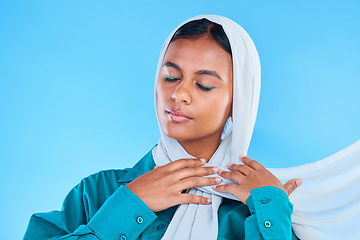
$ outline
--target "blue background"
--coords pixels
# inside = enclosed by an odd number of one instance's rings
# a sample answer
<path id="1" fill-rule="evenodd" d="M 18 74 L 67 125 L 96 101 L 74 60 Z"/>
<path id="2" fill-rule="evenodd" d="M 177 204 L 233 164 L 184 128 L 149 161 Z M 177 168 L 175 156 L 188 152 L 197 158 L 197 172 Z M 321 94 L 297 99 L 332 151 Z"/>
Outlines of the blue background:
<path id="1" fill-rule="evenodd" d="M 18 1 L 2 0 L 0 4 L 0 149 L 1 171 L 0 177 L 1 191 L 0 204 L 2 216 L 0 222 L 0 239 L 22 239 L 31 213 L 60 209 L 62 202 L 68 191 L 84 177 L 104 169 L 130 167 L 158 142 L 159 133 L 153 106 L 153 88 L 156 66 L 161 47 L 168 34 L 179 24 L 186 19 L 199 14 L 219 14 L 233 19 L 245 28 L 254 41 L 260 55 L 262 66 L 262 89 L 257 123 L 248 155 L 269 167 L 287 167 L 312 162 L 329 156 L 359 139 L 360 39 L 360 5 L 358 1 L 286 1 L 180 1 L 94 1 L 90 0 L 68 1 Z"/>

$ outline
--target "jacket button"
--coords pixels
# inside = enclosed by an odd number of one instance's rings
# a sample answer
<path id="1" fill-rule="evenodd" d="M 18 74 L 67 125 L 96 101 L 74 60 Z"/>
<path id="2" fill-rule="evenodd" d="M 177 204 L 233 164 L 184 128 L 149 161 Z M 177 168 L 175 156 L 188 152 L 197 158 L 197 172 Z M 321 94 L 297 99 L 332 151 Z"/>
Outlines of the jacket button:
<path id="1" fill-rule="evenodd" d="M 118 239 L 123 240 L 127 240 L 127 236 L 124 234 L 120 235 L 120 238 Z"/>
<path id="2" fill-rule="evenodd" d="M 144 220 L 143 217 L 140 216 L 136 218 L 136 222 L 139 224 L 143 223 Z"/>
<path id="3" fill-rule="evenodd" d="M 262 204 L 267 204 L 269 202 L 268 198 L 262 198 L 261 201 Z"/>
<path id="4" fill-rule="evenodd" d="M 264 224 L 266 228 L 270 228 L 272 224 L 270 224 L 272 223 L 268 220 L 264 222 Z"/>
<path id="5" fill-rule="evenodd" d="M 165 224 L 159 224 L 157 227 L 158 230 L 160 231 L 164 229 L 165 228 Z"/>

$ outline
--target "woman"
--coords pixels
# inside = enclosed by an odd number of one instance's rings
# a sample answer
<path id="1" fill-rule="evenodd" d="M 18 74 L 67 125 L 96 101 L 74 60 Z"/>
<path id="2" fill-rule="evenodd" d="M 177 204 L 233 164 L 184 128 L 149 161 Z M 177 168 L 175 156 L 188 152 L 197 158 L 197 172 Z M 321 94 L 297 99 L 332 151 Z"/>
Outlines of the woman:
<path id="1" fill-rule="evenodd" d="M 185 22 L 170 35 L 164 45 L 159 59 L 155 87 L 155 104 L 161 135 L 160 142 L 131 169 L 102 171 L 85 179 L 69 193 L 65 200 L 61 211 L 35 214 L 31 217 L 24 239 L 223 239 L 297 239 L 292 230 L 291 221 L 292 205 L 287 197 L 301 184 L 301 180 L 296 178 L 290 180 L 283 185 L 277 178 L 257 162 L 245 156 L 249 145 L 256 117 L 260 87 L 260 64 L 255 47 L 247 33 L 238 25 L 227 18 L 212 15 L 195 17 Z"/>

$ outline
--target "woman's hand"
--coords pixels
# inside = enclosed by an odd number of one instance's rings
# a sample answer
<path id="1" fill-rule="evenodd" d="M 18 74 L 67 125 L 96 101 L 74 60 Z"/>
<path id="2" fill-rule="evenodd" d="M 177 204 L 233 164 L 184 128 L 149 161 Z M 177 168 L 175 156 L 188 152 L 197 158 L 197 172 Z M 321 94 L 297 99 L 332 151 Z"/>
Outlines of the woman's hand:
<path id="1" fill-rule="evenodd" d="M 231 180 L 238 184 L 226 184 L 212 187 L 217 191 L 229 193 L 237 197 L 241 201 L 245 204 L 247 200 L 250 195 L 250 190 L 261 187 L 266 186 L 272 186 L 280 188 L 284 191 L 289 195 L 298 187 L 301 185 L 301 180 L 297 178 L 290 180 L 283 185 L 273 174 L 256 161 L 249 158 L 245 156 L 241 156 L 240 158 L 244 165 L 239 165 L 230 163 L 228 167 L 231 171 L 220 171 L 219 175 L 227 179 Z"/>
<path id="2" fill-rule="evenodd" d="M 198 204 L 211 204 L 211 199 L 191 194 L 182 194 L 181 191 L 188 189 L 201 186 L 206 186 L 218 184 L 222 181 L 220 177 L 202 177 L 204 176 L 218 173 L 219 169 L 216 167 L 200 167 L 207 162 L 206 161 L 197 159 L 182 159 L 170 163 L 160 167 L 155 167 L 154 170 L 147 172 L 125 186 L 138 196 L 152 211 L 157 212 L 179 204 L 191 203 Z"/>

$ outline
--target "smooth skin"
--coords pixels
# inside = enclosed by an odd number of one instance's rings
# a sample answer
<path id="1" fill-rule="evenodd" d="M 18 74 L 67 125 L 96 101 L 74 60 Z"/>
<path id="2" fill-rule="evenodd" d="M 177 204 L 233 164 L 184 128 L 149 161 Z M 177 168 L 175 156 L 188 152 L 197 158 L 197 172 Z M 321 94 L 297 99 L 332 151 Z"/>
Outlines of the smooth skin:
<path id="1" fill-rule="evenodd" d="M 190 39 L 178 39 L 170 44 L 164 57 L 163 64 L 159 77 L 157 85 L 157 112 L 160 124 L 164 133 L 171 138 L 176 139 L 188 153 L 199 158 L 203 158 L 209 160 L 220 144 L 220 140 L 224 125 L 231 113 L 232 97 L 232 78 L 233 74 L 232 69 L 232 57 L 213 40 L 205 37 L 196 40 Z M 188 116 L 190 119 L 184 122 L 173 121 L 167 112 L 170 110 L 180 111 Z M 208 91 L 203 89 L 202 86 L 213 87 Z M 177 81 L 167 81 L 167 76 Z"/>
<path id="2" fill-rule="evenodd" d="M 301 179 L 293 179 L 282 185 L 279 180 L 259 163 L 247 157 L 240 157 L 245 165 L 229 164 L 229 171 L 221 171 L 216 167 L 202 167 L 213 155 L 220 144 L 221 134 L 227 118 L 231 115 L 232 99 L 232 56 L 208 36 L 195 39 L 178 39 L 170 44 L 164 57 L 163 64 L 157 84 L 157 113 L 163 132 L 169 137 L 177 140 L 187 152 L 198 159 L 181 159 L 159 167 L 140 176 L 125 186 L 145 202 L 152 211 L 157 212 L 179 204 L 191 203 L 198 204 L 211 204 L 211 199 L 186 193 L 182 193 L 184 190 L 200 186 L 214 186 L 214 190 L 232 194 L 245 204 L 247 199 L 250 195 L 250 190 L 264 186 L 273 186 L 282 189 L 289 195 L 301 184 Z M 203 177 L 217 173 L 224 178 L 234 181 L 236 184 L 217 185 L 222 182 L 220 177 Z"/>

